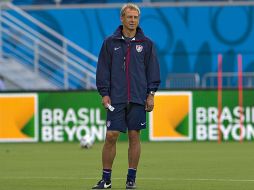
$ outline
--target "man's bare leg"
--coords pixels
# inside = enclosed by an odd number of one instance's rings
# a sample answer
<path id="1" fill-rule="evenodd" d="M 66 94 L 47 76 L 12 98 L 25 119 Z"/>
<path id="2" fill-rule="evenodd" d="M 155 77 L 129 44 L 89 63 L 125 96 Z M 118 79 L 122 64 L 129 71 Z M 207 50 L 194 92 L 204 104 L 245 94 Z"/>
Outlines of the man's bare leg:
<path id="1" fill-rule="evenodd" d="M 129 164 L 129 168 L 135 168 L 135 170 L 138 166 L 140 156 L 141 152 L 140 135 L 140 131 L 133 130 L 129 130 L 128 133 L 129 141 L 128 158 Z"/>
<path id="2" fill-rule="evenodd" d="M 128 156 L 129 166 L 127 177 L 126 185 L 126 189 L 135 189 L 136 187 L 135 181 L 136 177 L 136 173 L 140 157 L 141 152 L 140 135 L 140 131 L 133 130 L 129 130 L 128 132 L 129 142 Z"/>
<path id="3" fill-rule="evenodd" d="M 111 169 L 113 164 L 114 159 L 116 154 L 116 143 L 119 136 L 119 132 L 117 131 L 108 131 L 107 130 L 106 137 L 102 152 L 102 159 L 103 169 Z"/>

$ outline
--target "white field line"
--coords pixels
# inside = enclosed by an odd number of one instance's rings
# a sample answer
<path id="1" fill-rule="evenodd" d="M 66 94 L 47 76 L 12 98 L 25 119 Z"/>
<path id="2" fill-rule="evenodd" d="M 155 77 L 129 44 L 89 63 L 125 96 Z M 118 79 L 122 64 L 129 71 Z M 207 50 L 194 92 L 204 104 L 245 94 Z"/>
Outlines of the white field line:
<path id="1" fill-rule="evenodd" d="M 208 179 L 202 178 L 144 178 L 140 177 L 142 178 L 137 178 L 137 180 L 141 180 L 158 181 L 207 181 L 224 182 L 254 182 L 254 179 L 225 179 L 207 178 Z M 48 177 L 41 177 L 37 176 L 39 177 L 0 177 L 0 180 L 8 180 L 8 179 L 12 180 L 16 180 L 35 179 L 56 180 L 96 180 L 99 178 L 97 177 L 90 177 L 92 178 L 87 177 L 81 178 L 83 177 L 54 177 L 56 176 Z M 124 180 L 127 178 L 112 178 L 112 180 Z"/>

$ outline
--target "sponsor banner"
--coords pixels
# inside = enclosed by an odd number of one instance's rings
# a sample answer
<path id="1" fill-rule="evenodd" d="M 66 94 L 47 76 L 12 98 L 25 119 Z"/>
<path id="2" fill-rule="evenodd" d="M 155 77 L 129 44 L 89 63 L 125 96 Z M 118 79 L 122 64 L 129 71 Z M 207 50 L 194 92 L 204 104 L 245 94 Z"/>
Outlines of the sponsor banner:
<path id="1" fill-rule="evenodd" d="M 38 114 L 37 107 L 37 94 L 7 94 L 3 93 L 5 94 L 0 94 L 0 142 L 38 142 L 38 125 L 37 112 Z"/>
<path id="2" fill-rule="evenodd" d="M 106 113 L 105 109 L 101 106 L 101 97 L 95 92 L 52 92 L 50 93 L 40 93 L 39 117 L 40 135 L 40 141 L 45 142 L 62 142 L 66 141 L 70 142 L 75 141 L 79 141 L 82 137 L 87 136 L 91 136 L 97 140 L 101 141 L 104 140 L 106 128 L 105 117 L 106 119 Z"/>
<path id="3" fill-rule="evenodd" d="M 105 139 L 106 129 L 106 112 L 105 108 L 101 105 L 101 98 L 96 91 L 91 91 L 87 92 L 61 92 L 39 93 L 39 97 L 40 101 L 39 106 L 39 133 L 40 141 L 45 142 L 62 142 L 66 141 L 70 142 L 75 141 L 79 141 L 83 137 L 87 135 L 93 138 L 98 141 L 102 141 Z M 144 140 L 148 140 L 148 134 L 147 130 L 143 130 L 140 137 Z M 127 134 L 121 134 L 118 140 L 127 140 Z"/>
<path id="4" fill-rule="evenodd" d="M 192 129 L 193 131 L 192 122 L 192 92 L 157 92 L 154 101 L 155 106 L 153 111 L 149 115 L 150 131 L 149 135 L 151 141 L 188 141 L 192 140 Z"/>
<path id="5" fill-rule="evenodd" d="M 94 137 L 98 141 L 104 141 L 106 130 L 106 112 L 101 103 L 101 98 L 96 91 L 90 91 L 88 92 L 49 92 L 29 93 L 4 93 L 0 94 L 0 142 L 69 142 L 78 141 L 86 135 Z M 155 103 L 154 111 L 147 114 L 148 129 L 141 131 L 141 141 L 218 141 L 218 119 L 217 90 L 197 90 L 187 92 L 168 92 L 170 91 L 157 92 L 154 99 Z M 254 90 L 243 90 L 243 108 L 238 106 L 238 90 L 223 90 L 221 116 L 220 120 L 221 138 L 222 141 L 239 141 L 243 136 L 243 140 L 250 141 L 254 140 Z M 119 141 L 127 141 L 127 134 L 120 134 Z M 242 109 L 242 123 L 240 122 L 241 114 Z"/>
<path id="6" fill-rule="evenodd" d="M 243 140 L 249 141 L 254 140 L 254 94 L 253 90 L 247 90 L 243 91 L 243 108 L 239 107 L 238 102 L 238 90 L 224 90 L 222 97 L 222 102 L 221 117 L 219 121 L 218 115 L 219 112 L 217 102 L 217 91 L 194 91 L 193 94 L 194 129 L 194 140 L 199 141 L 217 141 L 219 137 L 218 136 L 218 121 L 222 124 L 220 125 L 221 141 L 236 141 Z M 239 121 L 242 114 L 242 123 Z"/>
<path id="7" fill-rule="evenodd" d="M 150 131 L 149 136 L 150 140 L 155 141 L 218 141 L 219 136 L 218 127 L 218 121 L 222 124 L 220 125 L 221 141 L 235 141 L 244 140 L 249 141 L 254 140 L 254 92 L 250 90 L 243 91 L 243 108 L 239 107 L 238 102 L 238 90 L 223 90 L 221 115 L 220 120 L 218 118 L 219 111 L 218 108 L 217 90 L 211 90 L 207 91 L 203 90 L 196 90 L 198 91 L 186 92 L 157 92 L 155 98 L 155 106 L 154 111 L 149 114 Z M 240 116 L 242 119 L 242 124 L 240 121 Z M 242 115 L 241 117 L 241 109 L 242 111 Z"/>

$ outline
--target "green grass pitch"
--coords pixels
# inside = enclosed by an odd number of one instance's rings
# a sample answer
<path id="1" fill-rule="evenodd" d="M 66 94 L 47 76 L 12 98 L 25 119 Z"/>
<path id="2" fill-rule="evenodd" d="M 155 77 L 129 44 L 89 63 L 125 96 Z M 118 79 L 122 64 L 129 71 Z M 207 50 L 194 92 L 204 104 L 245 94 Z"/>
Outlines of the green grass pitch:
<path id="1" fill-rule="evenodd" d="M 254 144 L 251 142 L 230 142 L 219 144 L 216 142 L 204 142 L 200 143 L 188 142 L 144 142 L 142 145 L 142 153 L 137 175 L 137 185 L 139 190 L 252 190 L 254 186 Z M 101 178 L 101 153 L 102 143 L 96 143 L 92 149 L 81 149 L 78 143 L 46 143 L 30 144 L 2 143 L 0 146 L 0 190 L 84 190 L 89 189 Z M 112 179 L 112 189 L 125 189 L 125 180 L 127 172 L 127 142 L 119 142 L 117 145 L 117 154 L 113 168 Z"/>

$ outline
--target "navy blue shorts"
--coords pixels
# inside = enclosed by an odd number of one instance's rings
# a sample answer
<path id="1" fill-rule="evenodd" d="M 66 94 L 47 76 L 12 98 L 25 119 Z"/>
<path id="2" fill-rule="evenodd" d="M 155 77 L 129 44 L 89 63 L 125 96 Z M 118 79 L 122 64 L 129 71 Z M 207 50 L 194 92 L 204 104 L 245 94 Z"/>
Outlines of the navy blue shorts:
<path id="1" fill-rule="evenodd" d="M 138 130 L 145 129 L 146 127 L 146 115 L 145 106 L 140 104 L 130 103 L 128 104 L 117 104 L 111 105 L 116 109 L 112 112 L 108 110 L 107 113 L 107 123 L 106 121 L 107 130 L 124 132 L 124 134 L 127 130 Z"/>

